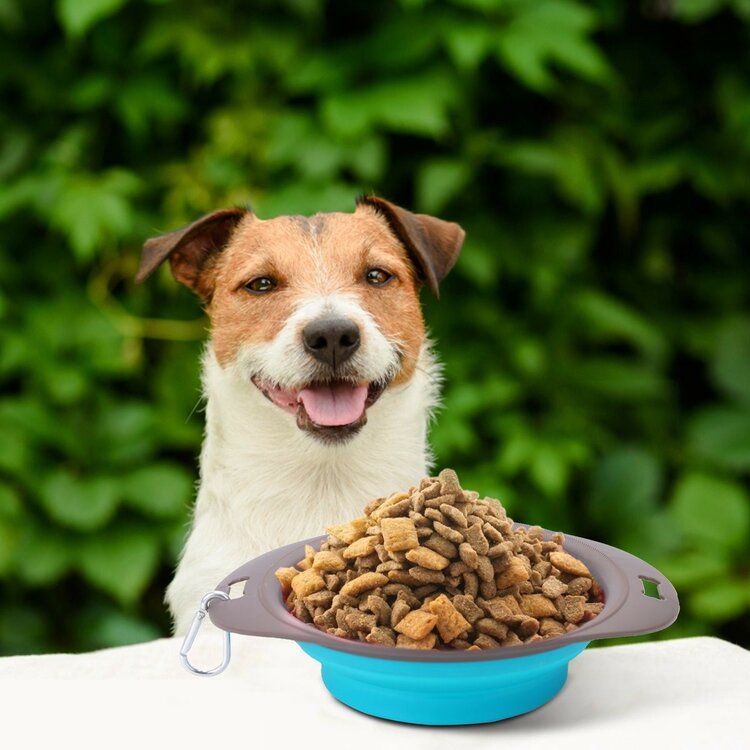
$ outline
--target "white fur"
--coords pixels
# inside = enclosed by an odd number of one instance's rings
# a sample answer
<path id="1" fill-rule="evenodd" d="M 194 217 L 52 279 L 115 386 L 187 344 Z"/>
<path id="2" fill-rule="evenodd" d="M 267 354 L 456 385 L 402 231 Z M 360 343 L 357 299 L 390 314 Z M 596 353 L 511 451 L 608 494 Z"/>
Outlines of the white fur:
<path id="1" fill-rule="evenodd" d="M 308 322 L 321 318 L 348 318 L 357 324 L 360 330 L 360 347 L 344 365 L 346 371 L 356 371 L 360 380 L 370 382 L 389 379 L 395 375 L 399 365 L 398 353 L 399 342 L 390 342 L 380 331 L 372 316 L 359 304 L 355 296 L 339 293 L 330 295 L 315 295 L 304 299 L 271 342 L 259 343 L 244 347 L 238 358 L 238 364 L 251 375 L 258 375 L 264 380 L 283 388 L 298 389 L 318 378 L 320 363 L 313 359 L 301 344 L 302 330 Z"/>
<path id="2" fill-rule="evenodd" d="M 368 410 L 367 423 L 355 437 L 342 444 L 325 445 L 296 426 L 295 418 L 265 398 L 248 376 L 258 373 L 291 389 L 304 382 L 312 358 L 302 352 L 298 333 L 303 322 L 324 311 L 347 313 L 361 324 L 362 342 L 356 363 L 368 380 L 392 374 L 398 342 L 387 342 L 369 315 L 353 300 L 339 296 L 334 300 L 317 298 L 301 306 L 273 342 L 246 348 L 233 366 L 221 367 L 209 342 L 203 358 L 203 383 L 206 406 L 206 432 L 200 460 L 200 483 L 192 529 L 166 597 L 174 618 L 176 634 L 185 632 L 201 598 L 234 569 L 255 556 L 279 546 L 323 533 L 326 526 L 359 516 L 367 500 L 414 485 L 427 473 L 431 459 L 426 439 L 429 416 L 437 401 L 440 372 L 427 342 L 423 345 L 415 375 L 405 384 L 387 389 Z"/>

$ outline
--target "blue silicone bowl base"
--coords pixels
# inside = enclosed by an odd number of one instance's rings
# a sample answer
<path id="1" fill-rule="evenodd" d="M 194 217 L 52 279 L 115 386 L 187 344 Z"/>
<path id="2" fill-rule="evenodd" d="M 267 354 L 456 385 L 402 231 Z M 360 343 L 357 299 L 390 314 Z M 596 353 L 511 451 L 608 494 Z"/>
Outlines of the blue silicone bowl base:
<path id="1" fill-rule="evenodd" d="M 559 692 L 567 679 L 568 663 L 586 647 L 588 643 L 576 643 L 538 654 L 471 663 L 408 662 L 358 656 L 308 643 L 298 642 L 302 650 L 322 665 L 321 674 L 325 686 L 336 699 L 350 707 L 369 715 L 405 723 L 428 725 L 459 725 L 494 722 L 529 712 L 545 704 Z"/>

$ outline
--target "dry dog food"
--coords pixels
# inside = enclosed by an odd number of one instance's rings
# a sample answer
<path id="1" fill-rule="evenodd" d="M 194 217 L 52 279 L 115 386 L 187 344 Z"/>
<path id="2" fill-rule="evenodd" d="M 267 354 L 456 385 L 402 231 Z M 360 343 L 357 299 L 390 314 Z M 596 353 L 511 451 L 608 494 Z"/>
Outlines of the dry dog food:
<path id="1" fill-rule="evenodd" d="M 603 608 L 603 592 L 584 563 L 564 551 L 562 533 L 545 540 L 541 527 L 515 530 L 500 502 L 461 489 L 455 472 L 446 469 L 436 478 L 424 478 L 418 487 L 367 503 L 363 517 L 327 529 L 329 535 L 318 550 L 307 544 L 304 558 L 295 566 L 275 571 L 288 609 L 300 619 L 334 635 L 381 645 L 420 649 L 447 648 L 474 650 L 530 643 L 564 634 L 596 616 Z"/>

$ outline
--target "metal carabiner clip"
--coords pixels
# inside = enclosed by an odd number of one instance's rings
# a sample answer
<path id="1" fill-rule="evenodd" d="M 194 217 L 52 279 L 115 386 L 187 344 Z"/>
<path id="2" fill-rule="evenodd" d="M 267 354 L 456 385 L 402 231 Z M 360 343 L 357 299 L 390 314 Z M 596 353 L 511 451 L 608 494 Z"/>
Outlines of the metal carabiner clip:
<path id="1" fill-rule="evenodd" d="M 225 670 L 231 660 L 231 646 L 230 635 L 229 631 L 224 631 L 224 650 L 222 662 L 214 668 L 207 670 L 201 670 L 191 664 L 188 658 L 188 654 L 194 642 L 203 620 L 207 614 L 209 604 L 216 599 L 229 600 L 230 596 L 223 591 L 215 590 L 208 593 L 203 597 L 189 629 L 185 637 L 180 650 L 180 658 L 184 667 L 194 674 L 201 676 L 216 676 Z"/>

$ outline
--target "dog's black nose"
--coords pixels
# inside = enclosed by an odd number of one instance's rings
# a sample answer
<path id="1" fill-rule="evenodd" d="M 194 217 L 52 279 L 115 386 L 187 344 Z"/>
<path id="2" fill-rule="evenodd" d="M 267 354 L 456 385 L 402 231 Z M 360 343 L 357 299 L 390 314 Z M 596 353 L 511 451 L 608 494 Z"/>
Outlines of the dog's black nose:
<path id="1" fill-rule="evenodd" d="M 351 320 L 344 318 L 324 318 L 313 321 L 304 327 L 302 334 L 305 347 L 315 358 L 335 368 L 351 357 L 360 345 L 360 334 L 358 326 Z"/>

